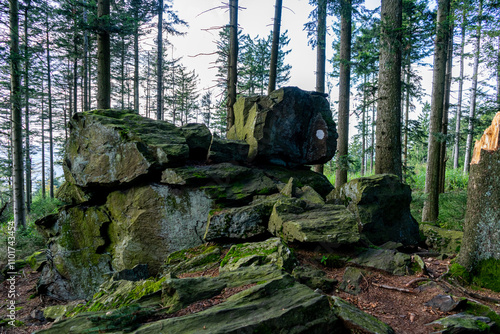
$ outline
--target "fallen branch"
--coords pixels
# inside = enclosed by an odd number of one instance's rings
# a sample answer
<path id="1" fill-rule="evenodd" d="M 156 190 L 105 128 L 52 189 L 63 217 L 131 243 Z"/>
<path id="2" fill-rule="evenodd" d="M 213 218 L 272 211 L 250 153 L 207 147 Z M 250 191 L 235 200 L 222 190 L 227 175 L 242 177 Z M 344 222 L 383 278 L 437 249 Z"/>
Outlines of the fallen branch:
<path id="1" fill-rule="evenodd" d="M 372 286 L 373 284 L 374 286 L 386 289 L 393 290 L 401 292 L 410 293 L 415 293 L 414 291 L 402 288 L 394 287 L 386 285 L 380 284 L 379 284 L 372 282 Z"/>
<path id="2" fill-rule="evenodd" d="M 405 284 L 406 287 L 410 287 L 413 284 L 417 282 L 424 281 L 429 281 L 432 279 L 425 277 L 420 277 L 416 278 L 412 280 Z"/>

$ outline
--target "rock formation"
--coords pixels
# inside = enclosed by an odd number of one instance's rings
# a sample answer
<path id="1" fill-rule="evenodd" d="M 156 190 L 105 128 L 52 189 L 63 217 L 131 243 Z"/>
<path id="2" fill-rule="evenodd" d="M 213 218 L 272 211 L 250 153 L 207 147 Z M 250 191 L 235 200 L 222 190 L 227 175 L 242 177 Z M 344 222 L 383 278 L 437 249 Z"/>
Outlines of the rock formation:
<path id="1" fill-rule="evenodd" d="M 375 194 L 368 186 L 345 188 L 338 197 L 333 198 L 333 187 L 326 177 L 312 171 L 304 165 L 329 161 L 335 150 L 336 132 L 325 97 L 286 87 L 266 97 L 246 99 L 238 102 L 243 108 L 231 133 L 232 139 L 217 138 L 203 125 L 193 124 L 177 127 L 162 121 L 154 121 L 126 111 L 98 110 L 75 114 L 70 121 L 70 134 L 64 164 L 66 182 L 56 195 L 68 204 L 58 212 L 39 221 L 37 225 L 48 240 L 47 263 L 43 268 L 38 290 L 54 298 L 69 300 L 84 299 L 89 301 L 84 309 L 76 310 L 73 318 L 53 327 L 63 333 L 72 328 L 88 329 L 93 326 L 92 318 L 77 315 L 85 310 L 102 312 L 95 316 L 115 327 L 115 315 L 108 317 L 109 312 L 133 312 L 148 317 L 151 305 L 170 307 L 167 313 L 173 313 L 193 302 L 219 295 L 223 289 L 247 289 L 217 306 L 193 316 L 167 319 L 140 328 L 140 333 L 159 333 L 159 328 L 183 328 L 187 326 L 213 326 L 213 332 L 257 331 L 261 330 L 323 333 L 340 327 L 335 311 L 330 309 L 328 299 L 296 281 L 313 282 L 314 286 L 331 287 L 335 283 L 324 278 L 312 279 L 299 270 L 289 276 L 296 264 L 291 251 L 283 242 L 319 246 L 326 248 L 364 246 L 394 241 L 407 245 L 418 242 L 418 229 L 409 215 L 410 192 L 387 175 L 368 181 L 375 188 L 388 188 Z M 352 259 L 352 263 L 389 271 L 408 272 L 411 260 L 395 251 L 387 251 L 388 262 L 396 263 L 398 268 L 385 268 L 362 252 Z M 215 267 L 221 274 L 216 278 L 178 279 L 178 275 Z M 384 201 L 397 201 L 400 212 Z M 262 307 L 271 311 L 247 314 Z M 122 330 L 136 330 L 122 323 Z M 218 318 L 223 313 L 228 315 L 226 320 Z M 233 245 L 228 252 L 222 248 Z M 195 295 L 192 286 L 198 287 Z"/>

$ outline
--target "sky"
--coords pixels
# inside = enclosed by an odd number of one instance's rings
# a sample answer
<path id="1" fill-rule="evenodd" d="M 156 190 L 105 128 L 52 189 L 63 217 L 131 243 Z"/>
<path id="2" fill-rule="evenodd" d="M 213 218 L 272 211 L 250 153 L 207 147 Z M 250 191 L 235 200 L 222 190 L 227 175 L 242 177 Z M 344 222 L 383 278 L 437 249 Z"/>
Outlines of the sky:
<path id="1" fill-rule="evenodd" d="M 216 57 L 215 55 L 201 55 L 215 52 L 219 29 L 209 29 L 224 26 L 229 20 L 229 13 L 223 1 L 217 0 L 193 0 L 187 1 L 173 0 L 173 8 L 183 20 L 189 23 L 189 27 L 180 29 L 186 33 L 184 36 L 172 36 L 168 37 L 171 44 L 168 48 L 168 56 L 182 57 L 181 63 L 190 70 L 194 69 L 199 76 L 200 80 L 199 86 L 201 95 L 209 88 L 215 85 L 216 69 L 211 68 Z M 287 30 L 291 41 L 287 48 L 292 51 L 286 56 L 285 61 L 292 66 L 291 73 L 291 78 L 287 85 L 296 86 L 304 90 L 315 91 L 316 52 L 307 43 L 307 32 L 303 30 L 304 24 L 309 21 L 308 16 L 313 8 L 307 0 L 284 0 L 283 4 L 281 33 Z M 239 0 L 240 9 L 238 14 L 239 26 L 243 34 L 248 34 L 253 37 L 258 36 L 263 37 L 268 35 L 273 28 L 274 6 L 275 0 Z M 429 67 L 421 69 L 420 73 L 423 78 L 423 86 L 429 95 L 432 81 L 432 71 Z M 331 100 L 336 102 L 338 95 L 337 81 L 332 80 L 334 86 L 331 92 Z M 366 0 L 365 7 L 372 9 L 380 6 L 380 1 L 374 0 Z M 327 45 L 331 45 L 333 38 L 331 31 L 327 38 Z M 332 48 L 327 48 L 327 59 L 332 57 Z M 327 73 L 333 71 L 327 62 Z M 330 17 L 327 25 L 330 26 L 334 18 Z M 418 113 L 414 113 L 411 118 L 416 118 Z M 352 102 L 351 108 L 354 108 L 354 98 Z M 354 135 L 354 129 L 349 132 Z"/>

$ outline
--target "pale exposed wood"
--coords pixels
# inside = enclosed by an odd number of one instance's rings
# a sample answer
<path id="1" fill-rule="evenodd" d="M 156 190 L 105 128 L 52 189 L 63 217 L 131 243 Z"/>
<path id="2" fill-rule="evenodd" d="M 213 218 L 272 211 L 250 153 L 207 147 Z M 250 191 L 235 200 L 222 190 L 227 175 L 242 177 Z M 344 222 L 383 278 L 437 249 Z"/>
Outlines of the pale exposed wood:
<path id="1" fill-rule="evenodd" d="M 500 141 L 500 111 L 495 116 L 493 120 L 491 125 L 484 131 L 483 135 L 480 140 L 476 141 L 473 153 L 473 157 L 470 164 L 476 164 L 480 161 L 481 150 L 492 151 L 497 151 L 499 147 Z"/>

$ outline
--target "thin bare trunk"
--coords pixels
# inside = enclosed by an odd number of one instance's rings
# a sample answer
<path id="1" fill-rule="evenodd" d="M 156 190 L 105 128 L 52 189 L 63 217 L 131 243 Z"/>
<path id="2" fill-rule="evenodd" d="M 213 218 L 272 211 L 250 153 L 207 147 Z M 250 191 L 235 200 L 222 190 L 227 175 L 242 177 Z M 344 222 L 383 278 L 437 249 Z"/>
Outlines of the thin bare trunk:
<path id="1" fill-rule="evenodd" d="M 41 86 L 42 93 L 41 106 L 41 157 L 42 181 L 41 179 L 42 185 L 42 198 L 46 198 L 46 190 L 45 159 L 45 120 L 44 97 L 44 80 L 42 77 Z"/>
<path id="2" fill-rule="evenodd" d="M 97 109 L 110 109 L 111 95 L 110 72 L 110 37 L 107 26 L 108 26 L 110 11 L 110 0 L 98 0 L 99 32 L 97 38 L 97 89 Z"/>
<path id="3" fill-rule="evenodd" d="M 88 84 L 89 73 L 88 68 L 88 33 L 86 29 L 84 30 L 83 53 L 83 109 L 84 111 L 89 110 Z M 83 17 L 85 24 L 87 21 L 87 12 L 86 8 L 84 8 Z"/>
<path id="4" fill-rule="evenodd" d="M 230 31 L 228 71 L 228 91 L 227 114 L 227 126 L 226 131 L 232 127 L 234 123 L 234 111 L 233 106 L 236 101 L 237 91 L 236 92 L 237 84 L 237 72 L 238 50 L 238 0 L 229 0 L 230 14 L 230 22 L 229 29 Z"/>
<path id="5" fill-rule="evenodd" d="M 404 140 L 403 149 L 404 149 L 403 154 L 403 181 L 406 181 L 407 172 L 408 156 L 408 131 L 409 123 L 410 97 L 410 83 L 411 63 L 410 56 L 408 53 L 406 61 L 406 96 L 405 107 L 404 126 L 404 135 L 403 142 Z"/>
<path id="6" fill-rule="evenodd" d="M 459 82 L 458 95 L 457 108 L 455 129 L 454 158 L 454 169 L 458 169 L 460 146 L 460 129 L 462 109 L 463 86 L 464 76 L 464 62 L 465 54 L 464 52 L 465 44 L 466 14 L 465 9 L 462 12 L 461 35 L 461 40 L 460 63 L 460 71 Z"/>
<path id="7" fill-rule="evenodd" d="M 481 0 L 479 2 L 479 20 L 476 32 L 477 36 L 476 41 L 476 46 L 474 58 L 473 73 L 472 80 L 471 95 L 470 108 L 468 130 L 468 134 L 467 138 L 464 165 L 464 174 L 469 172 L 469 165 L 472 151 L 473 147 L 472 147 L 474 127 L 474 122 L 476 110 L 477 87 L 478 77 L 478 71 L 480 52 L 482 22 L 481 18 L 482 14 L 482 9 L 483 1 Z"/>
<path id="8" fill-rule="evenodd" d="M 279 47 L 280 31 L 281 22 L 282 6 L 282 0 L 276 0 L 274 20 L 273 35 L 270 64 L 270 72 L 269 77 L 268 94 L 269 94 L 276 89 L 277 70 L 278 56 Z"/>
<path id="9" fill-rule="evenodd" d="M 162 33 L 163 27 L 162 29 L 163 21 L 163 0 L 159 0 L 158 30 L 157 39 L 157 53 L 158 51 L 157 58 L 157 101 L 156 120 L 163 120 L 163 37 Z"/>
<path id="10" fill-rule="evenodd" d="M 51 70 L 50 44 L 49 33 L 48 26 L 49 28 L 48 15 L 46 23 L 47 27 L 46 33 L 47 53 L 47 73 L 48 95 L 48 113 L 49 129 L 48 127 L 49 135 L 49 194 L 50 198 L 54 198 L 54 164 L 53 157 L 54 153 L 53 144 L 53 137 L 52 102 L 52 92 L 51 79 L 52 75 Z"/>
<path id="11" fill-rule="evenodd" d="M 138 9 L 134 13 L 134 80 L 133 84 L 134 96 L 134 109 L 137 114 L 139 114 L 139 44 L 139 28 Z"/>

